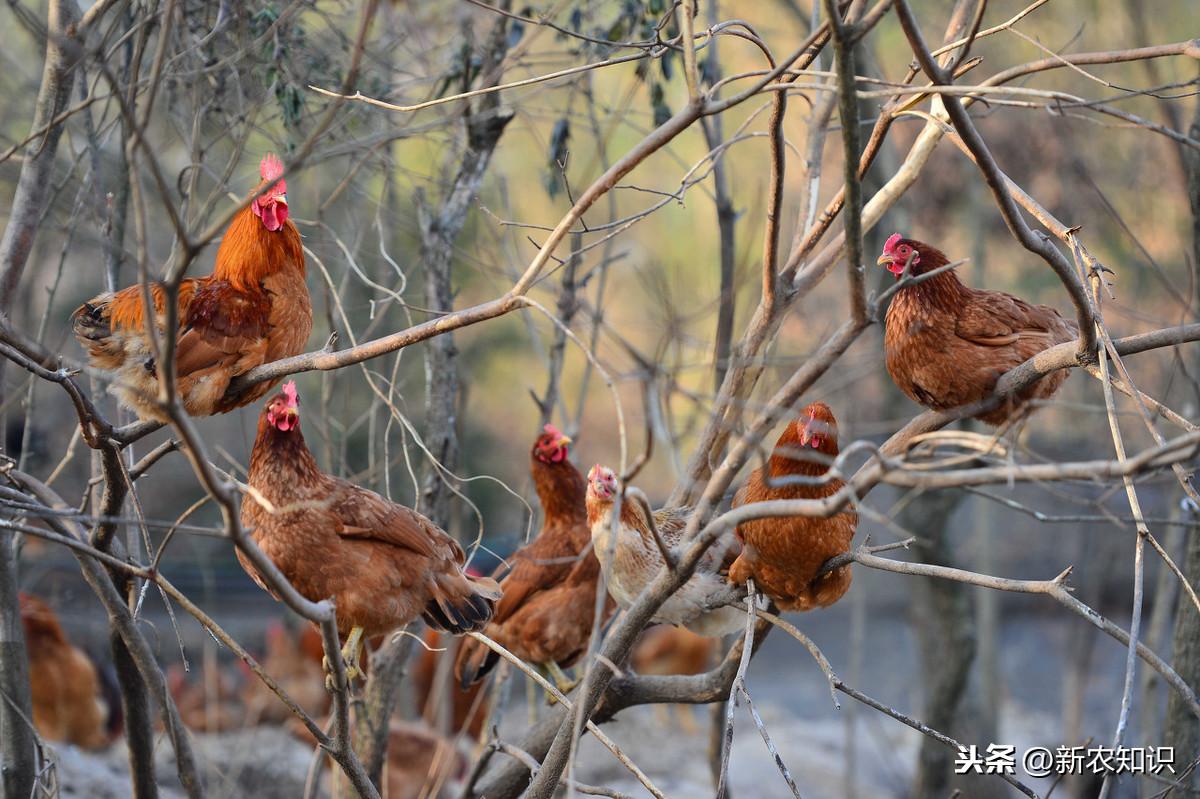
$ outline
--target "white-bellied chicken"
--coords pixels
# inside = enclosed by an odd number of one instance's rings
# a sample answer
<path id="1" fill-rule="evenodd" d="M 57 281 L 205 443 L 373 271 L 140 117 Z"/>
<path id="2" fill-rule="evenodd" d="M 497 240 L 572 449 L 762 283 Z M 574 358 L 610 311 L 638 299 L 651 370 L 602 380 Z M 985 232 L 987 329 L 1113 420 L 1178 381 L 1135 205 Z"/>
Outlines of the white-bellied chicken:
<path id="1" fill-rule="evenodd" d="M 55 613 L 41 598 L 25 593 L 19 593 L 19 606 L 28 657 L 34 725 L 41 737 L 47 740 L 70 743 L 86 749 L 104 748 L 116 734 L 115 725 L 109 722 L 119 719 L 119 707 L 107 705 L 98 672 L 90 657 L 69 641 Z"/>
<path id="2" fill-rule="evenodd" d="M 595 601 L 600 565 L 591 549 L 591 537 L 585 505 L 586 482 L 569 458 L 570 439 L 548 424 L 531 449 L 530 465 L 545 520 L 537 537 L 510 557 L 511 569 L 500 582 L 504 595 L 485 634 L 524 660 L 544 667 L 564 689 L 570 686 L 561 670 L 572 665 L 586 650 L 595 618 Z M 499 656 L 476 640 L 463 641 L 455 669 L 464 687 L 480 680 L 495 664 Z M 611 602 L 605 607 L 605 620 L 612 611 Z"/>
<path id="3" fill-rule="evenodd" d="M 656 529 L 663 544 L 671 551 L 680 545 L 692 508 L 686 507 L 657 510 L 649 520 L 640 503 L 625 497 L 620 504 L 620 517 L 614 523 L 613 510 L 619 490 L 618 479 L 611 469 L 598 464 L 589 471 L 586 507 L 595 551 L 604 572 L 609 593 L 623 609 L 629 607 L 666 563 L 651 526 Z M 719 636 L 740 630 L 745 626 L 746 612 L 728 604 L 741 596 L 725 580 L 724 573 L 737 554 L 739 544 L 731 534 L 715 542 L 705 553 L 692 576 L 660 606 L 653 618 L 655 622 L 684 626 L 700 635 Z"/>
<path id="4" fill-rule="evenodd" d="M 974 403 L 990 395 L 1000 376 L 1047 348 L 1077 339 L 1078 327 L 1052 307 L 1032 304 L 1004 292 L 973 289 L 964 285 L 952 269 L 900 289 L 893 297 L 886 316 L 885 348 L 887 369 L 898 387 L 910 398 L 929 409 L 946 410 Z M 929 244 L 904 238 L 898 233 L 888 238 L 877 262 L 900 278 L 907 262 L 910 275 L 918 276 L 949 264 L 945 254 Z M 1049 399 L 1069 376 L 1068 370 L 1058 370 L 1042 378 L 999 407 L 976 415 L 976 419 L 995 425 L 1024 416 L 1031 408 L 1030 402 Z"/>
<path id="5" fill-rule="evenodd" d="M 312 311 L 304 274 L 306 269 L 300 233 L 289 217 L 285 183 L 281 178 L 234 216 L 218 248 L 213 274 L 204 277 L 183 279 L 179 287 L 175 364 L 178 397 L 189 415 L 200 416 L 227 412 L 263 397 L 275 383 L 263 382 L 236 396 L 225 396 L 230 380 L 260 365 L 301 353 L 312 329 Z M 152 343 L 147 336 L 143 285 L 139 284 L 102 294 L 83 304 L 72 315 L 74 334 L 89 355 L 92 366 L 114 374 L 110 390 L 142 419 L 167 420 L 157 401 L 159 371 Z M 284 174 L 282 162 L 271 154 L 260 162 L 261 189 Z M 155 307 L 154 325 L 161 335 L 165 322 L 165 293 L 161 283 L 148 286 Z"/>
<path id="6" fill-rule="evenodd" d="M 502 592 L 494 580 L 465 573 L 465 552 L 455 540 L 422 514 L 320 470 L 300 431 L 299 399 L 294 382 L 287 382 L 282 392 L 269 400 L 260 415 L 241 515 L 249 535 L 301 595 L 312 601 L 335 599 L 339 631 L 346 639 L 343 654 L 351 677 L 359 675 L 358 656 L 364 634 L 368 637 L 388 633 L 420 617 L 436 629 L 455 634 L 484 629 Z M 240 549 L 237 554 L 244 568 L 260 586 L 270 589 Z"/>
<path id="7" fill-rule="evenodd" d="M 730 581 L 741 585 L 753 578 L 756 589 L 772 599 L 783 611 L 804 611 L 833 604 L 848 590 L 852 572 L 848 564 L 818 576 L 824 562 L 848 550 L 857 525 L 857 512 L 848 509 L 829 518 L 796 516 L 755 519 L 738 524 L 737 535 L 744 548 L 729 570 Z M 765 466 L 755 469 L 735 496 L 733 508 L 769 500 L 821 499 L 838 492 L 845 484 L 839 479 L 822 480 L 839 451 L 837 421 L 827 404 L 815 401 L 785 428 Z"/>

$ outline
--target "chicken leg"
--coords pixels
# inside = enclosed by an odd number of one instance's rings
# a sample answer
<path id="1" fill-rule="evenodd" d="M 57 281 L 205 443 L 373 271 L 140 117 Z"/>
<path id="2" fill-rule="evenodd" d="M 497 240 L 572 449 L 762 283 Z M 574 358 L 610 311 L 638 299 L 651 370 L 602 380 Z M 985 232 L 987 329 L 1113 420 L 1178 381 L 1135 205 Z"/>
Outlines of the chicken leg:
<path id="1" fill-rule="evenodd" d="M 362 626 L 354 626 L 341 650 L 340 654 L 345 664 L 347 683 L 362 675 L 359 662 L 363 632 Z M 326 672 L 325 684 L 327 689 L 331 692 L 335 690 L 334 672 L 328 658 L 323 657 L 323 666 Z"/>
<path id="2" fill-rule="evenodd" d="M 554 660 L 539 664 L 540 669 L 554 682 L 556 687 L 565 696 L 579 684 L 581 678 L 570 679 Z M 552 706 L 558 701 L 550 692 L 546 691 L 547 703 Z"/>

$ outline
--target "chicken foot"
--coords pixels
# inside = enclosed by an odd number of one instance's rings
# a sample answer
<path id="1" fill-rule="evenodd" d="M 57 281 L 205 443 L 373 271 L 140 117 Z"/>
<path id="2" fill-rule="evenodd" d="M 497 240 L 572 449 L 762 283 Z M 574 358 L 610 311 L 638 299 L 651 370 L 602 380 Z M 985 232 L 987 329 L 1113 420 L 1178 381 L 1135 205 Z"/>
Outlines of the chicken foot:
<path id="1" fill-rule="evenodd" d="M 362 675 L 360 664 L 361 643 L 364 632 L 362 626 L 354 626 L 340 652 L 345 666 L 347 683 Z M 328 657 L 323 657 L 322 664 L 326 673 L 325 684 L 328 691 L 333 692 L 336 687 L 334 681 L 334 673 Z"/>
<path id="2" fill-rule="evenodd" d="M 549 661 L 545 663 L 538 664 L 539 668 L 554 682 L 559 691 L 565 695 L 575 688 L 580 682 L 580 678 L 570 679 L 555 661 Z M 547 691 L 547 700 L 549 705 L 553 705 L 558 701 Z"/>

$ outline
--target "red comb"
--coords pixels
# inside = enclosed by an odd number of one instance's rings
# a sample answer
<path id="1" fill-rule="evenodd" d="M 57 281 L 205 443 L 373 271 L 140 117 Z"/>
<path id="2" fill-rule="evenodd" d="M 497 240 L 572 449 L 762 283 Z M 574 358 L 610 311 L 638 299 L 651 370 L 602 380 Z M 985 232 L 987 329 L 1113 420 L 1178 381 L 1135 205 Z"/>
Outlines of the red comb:
<path id="1" fill-rule="evenodd" d="M 284 170 L 281 160 L 274 153 L 269 153 L 260 161 L 260 175 L 263 180 L 268 181 L 273 181 L 281 176 Z"/>
<path id="2" fill-rule="evenodd" d="M 904 237 L 899 233 L 895 233 L 886 240 L 883 251 L 886 253 L 891 252 L 901 240 Z"/>
<path id="3" fill-rule="evenodd" d="M 281 388 L 286 398 L 289 407 L 298 407 L 299 403 L 298 394 L 295 382 L 293 381 L 289 381 Z"/>
<path id="4" fill-rule="evenodd" d="M 562 436 L 561 432 L 552 424 L 549 423 L 545 424 L 543 429 L 544 433 L 549 435 L 556 436 Z"/>

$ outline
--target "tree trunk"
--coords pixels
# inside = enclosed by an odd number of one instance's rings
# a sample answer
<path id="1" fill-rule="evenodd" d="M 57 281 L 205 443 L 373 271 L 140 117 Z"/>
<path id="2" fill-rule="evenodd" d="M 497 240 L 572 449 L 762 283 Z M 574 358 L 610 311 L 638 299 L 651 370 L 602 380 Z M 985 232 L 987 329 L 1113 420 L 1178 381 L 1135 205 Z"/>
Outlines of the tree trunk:
<path id="1" fill-rule="evenodd" d="M 914 577 L 916 585 L 913 604 L 914 626 L 917 634 L 921 671 L 924 676 L 925 700 L 922 720 L 933 728 L 951 735 L 955 734 L 975 652 L 971 603 L 966 586 L 955 581 Z M 904 506 L 897 516 L 898 524 L 920 537 L 912 549 L 920 562 L 953 566 L 948 539 L 948 523 L 961 498 L 958 492 L 940 491 L 926 494 Z M 940 797 L 948 794 L 953 768 L 954 751 L 929 738 L 922 738 L 912 796 L 918 797 Z"/>
<path id="2" fill-rule="evenodd" d="M 46 194 L 63 124 L 50 125 L 70 99 L 77 48 L 73 33 L 81 15 L 75 0 L 52 0 L 48 8 L 46 53 L 41 86 L 36 98 L 31 133 L 46 130 L 25 148 L 18 183 L 0 245 L 0 313 L 6 316 L 11 312 L 20 281 L 45 210 Z M 22 799 L 33 794 L 36 777 L 36 755 L 29 681 L 28 661 L 18 603 L 18 536 L 6 536 L 0 544 L 0 697 L 0 780 L 5 798 Z M 4 371 L 0 365 L 0 404 L 5 404 Z"/>

